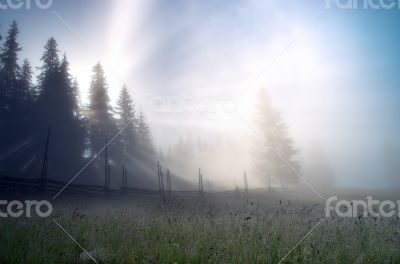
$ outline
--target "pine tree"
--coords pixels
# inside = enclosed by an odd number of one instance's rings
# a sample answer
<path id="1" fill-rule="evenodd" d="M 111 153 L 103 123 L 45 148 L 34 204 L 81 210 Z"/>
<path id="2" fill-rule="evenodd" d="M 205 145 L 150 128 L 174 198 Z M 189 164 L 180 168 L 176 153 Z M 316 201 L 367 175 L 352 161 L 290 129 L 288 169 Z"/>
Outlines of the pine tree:
<path id="1" fill-rule="evenodd" d="M 84 133 L 81 120 L 76 114 L 78 112 L 77 99 L 76 100 L 77 93 L 72 84 L 72 79 L 69 72 L 69 64 L 65 55 L 61 61 L 61 63 L 59 58 L 57 44 L 54 38 L 50 38 L 46 44 L 44 53 L 41 59 L 43 63 L 39 77 L 39 94 L 37 102 L 38 113 L 37 118 L 37 138 L 42 140 L 48 128 L 51 128 L 51 142 L 49 152 L 53 154 L 49 160 L 52 164 L 52 169 L 51 173 L 58 175 L 57 171 L 72 174 L 78 167 L 81 164 L 83 151 L 83 141 Z"/>
<path id="2" fill-rule="evenodd" d="M 41 58 L 43 65 L 39 68 L 40 72 L 38 77 L 39 99 L 42 102 L 38 102 L 42 105 L 46 105 L 47 103 L 51 103 L 51 99 L 55 92 L 55 84 L 57 84 L 57 80 L 59 73 L 60 62 L 58 53 L 58 49 L 57 44 L 54 38 L 50 38 L 44 47 L 45 50 Z"/>
<path id="3" fill-rule="evenodd" d="M 299 178 L 292 170 L 299 170 L 300 168 L 299 164 L 294 159 L 294 158 L 298 151 L 293 147 L 293 140 L 289 137 L 287 127 L 283 121 L 279 112 L 276 111 L 272 106 L 271 100 L 268 94 L 263 89 L 258 96 L 258 103 L 256 107 L 256 133 L 255 144 L 252 150 L 255 174 L 257 175 L 270 186 L 273 184 L 278 184 L 282 186 L 289 184 L 294 184 L 298 182 Z"/>
<path id="4" fill-rule="evenodd" d="M 152 141 L 150 129 L 147 124 L 143 112 L 140 112 L 138 120 L 137 132 L 138 152 L 138 158 L 134 159 L 141 165 L 137 166 L 138 170 L 141 175 L 150 176 L 153 172 L 154 165 L 156 162 L 156 155 Z"/>
<path id="5" fill-rule="evenodd" d="M 20 95 L 19 94 L 20 103 L 22 106 L 26 106 L 32 103 L 33 100 L 36 94 L 35 93 L 32 82 L 32 68 L 30 65 L 29 60 L 25 59 L 21 68 L 18 75 L 18 83 Z"/>
<path id="6" fill-rule="evenodd" d="M 146 120 L 143 112 L 140 112 L 138 122 L 138 142 L 141 149 L 147 151 L 145 152 L 150 152 L 154 151 L 152 142 L 151 133 L 149 128 L 146 122 Z"/>
<path id="7" fill-rule="evenodd" d="M 112 109 L 110 105 L 110 100 L 108 95 L 106 79 L 100 62 L 94 66 L 93 71 L 93 75 L 90 88 L 89 118 L 90 124 L 90 137 L 91 153 L 94 154 L 102 148 L 105 144 L 105 139 L 110 139 L 116 132 L 116 127 L 114 119 L 111 113 Z"/>
<path id="8" fill-rule="evenodd" d="M 120 137 L 120 152 L 122 159 L 123 164 L 126 164 L 128 160 L 128 157 L 132 158 L 136 156 L 137 134 L 137 122 L 136 117 L 135 106 L 132 99 L 126 86 L 124 86 L 121 91 L 117 104 L 118 124 L 118 129 L 122 130 Z"/>
<path id="9" fill-rule="evenodd" d="M 8 34 L 2 48 L 1 47 L 0 59 L 2 66 L 0 70 L 0 104 L 4 110 L 15 110 L 17 106 L 16 105 L 15 101 L 18 95 L 18 88 L 17 77 L 19 69 L 18 60 L 18 53 L 21 49 L 17 43 L 17 39 L 19 32 L 17 22 L 13 21 L 8 32 Z"/>
<path id="10" fill-rule="evenodd" d="M 0 146 L 3 153 L 12 153 L 15 155 L 14 160 L 17 155 L 12 151 L 22 144 L 21 142 L 25 139 L 27 128 L 25 122 L 22 122 L 21 118 L 22 114 L 17 112 L 18 108 L 17 100 L 20 99 L 15 96 L 18 89 L 18 81 L 17 77 L 19 69 L 18 62 L 18 53 L 21 49 L 18 44 L 17 39 L 19 33 L 17 24 L 14 20 L 11 25 L 4 43 L 0 51 L 0 128 L 2 135 L 2 139 L 0 142 Z M 1 168 L 11 171 L 18 166 L 14 164 L 10 165 L 8 159 L 2 159 Z"/>

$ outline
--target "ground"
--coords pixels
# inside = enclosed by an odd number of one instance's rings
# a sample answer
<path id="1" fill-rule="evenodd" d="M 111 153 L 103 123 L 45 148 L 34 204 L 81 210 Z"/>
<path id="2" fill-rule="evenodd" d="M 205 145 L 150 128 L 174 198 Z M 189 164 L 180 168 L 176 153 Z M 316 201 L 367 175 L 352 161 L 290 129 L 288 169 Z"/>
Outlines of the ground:
<path id="1" fill-rule="evenodd" d="M 233 195 L 228 198 L 221 197 L 154 199 L 127 197 L 68 197 L 54 201 L 54 212 L 49 218 L 31 217 L 33 218 L 0 218 L 0 263 L 94 263 L 83 248 L 99 263 L 400 263 L 400 222 L 398 217 L 388 218 L 324 218 L 323 203 L 291 201 L 260 196 L 256 197 L 238 197 Z"/>

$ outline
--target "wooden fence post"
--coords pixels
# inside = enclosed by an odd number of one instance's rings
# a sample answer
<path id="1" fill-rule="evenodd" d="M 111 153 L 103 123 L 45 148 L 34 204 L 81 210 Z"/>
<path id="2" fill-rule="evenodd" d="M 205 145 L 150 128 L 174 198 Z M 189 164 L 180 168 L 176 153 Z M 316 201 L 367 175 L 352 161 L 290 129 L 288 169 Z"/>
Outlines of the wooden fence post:
<path id="1" fill-rule="evenodd" d="M 171 183 L 170 172 L 168 168 L 166 172 L 167 174 L 167 190 L 169 195 L 171 195 Z"/>
<path id="2" fill-rule="evenodd" d="M 125 171 L 125 187 L 129 186 L 128 185 L 127 176 L 127 169 L 125 168 L 124 167 Z"/>
<path id="3" fill-rule="evenodd" d="M 122 188 L 122 193 L 125 193 L 126 191 L 127 183 L 126 174 L 126 170 L 124 165 L 122 165 L 122 185 L 121 190 Z"/>
<path id="4" fill-rule="evenodd" d="M 41 176 L 40 189 L 41 192 L 44 192 L 46 188 L 46 184 L 48 167 L 48 151 L 49 143 L 51 132 L 51 128 L 49 128 L 47 133 L 45 149 L 43 160 Z"/>
<path id="5" fill-rule="evenodd" d="M 244 181 L 245 191 L 248 192 L 248 188 L 247 175 L 245 170 L 244 173 Z"/>
<path id="6" fill-rule="evenodd" d="M 199 167 L 199 195 L 202 196 L 203 196 L 204 189 L 203 188 L 203 178 L 201 173 L 201 169 Z"/>
<path id="7" fill-rule="evenodd" d="M 244 183 L 246 196 L 246 200 L 248 203 L 248 188 L 247 175 L 245 170 L 244 172 Z"/>
<path id="8" fill-rule="evenodd" d="M 163 178 L 162 167 L 159 163 L 158 161 L 158 176 L 159 190 L 161 198 L 164 198 L 164 185 Z"/>
<path id="9" fill-rule="evenodd" d="M 107 184 L 107 196 L 109 193 L 111 188 L 109 187 L 111 186 L 110 181 L 111 170 L 111 166 L 109 163 L 108 167 L 108 171 Z"/>
<path id="10" fill-rule="evenodd" d="M 160 188 L 161 186 L 161 191 L 164 192 L 164 186 L 163 177 L 162 166 L 160 166 L 160 181 L 161 185 Z"/>
<path id="11" fill-rule="evenodd" d="M 158 183 L 159 189 L 161 192 L 161 188 L 160 173 L 160 165 L 158 160 L 157 165 L 157 173 Z"/>
<path id="12" fill-rule="evenodd" d="M 108 183 L 109 173 L 108 156 L 108 139 L 106 139 L 105 142 L 105 181 L 104 190 L 106 195 L 108 195 Z"/>

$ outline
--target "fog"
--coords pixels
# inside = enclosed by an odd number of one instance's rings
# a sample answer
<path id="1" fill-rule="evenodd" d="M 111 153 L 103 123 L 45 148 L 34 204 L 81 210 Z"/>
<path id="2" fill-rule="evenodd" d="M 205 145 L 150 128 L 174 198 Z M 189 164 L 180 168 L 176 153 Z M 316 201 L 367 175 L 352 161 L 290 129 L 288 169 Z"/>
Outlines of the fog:
<path id="1" fill-rule="evenodd" d="M 317 189 L 336 188 L 378 188 L 397 187 L 399 151 L 397 90 L 398 79 L 395 69 L 399 67 L 393 47 L 398 41 L 393 14 L 388 11 L 387 16 L 370 12 L 356 13 L 353 17 L 340 10 L 325 10 L 325 1 L 302 4 L 291 1 L 282 2 L 258 1 L 219 3 L 198 1 L 165 3 L 158 1 L 134 2 L 126 0 L 111 4 L 104 1 L 81 7 L 75 20 L 74 7 L 64 8 L 63 3 L 56 3 L 54 9 L 62 20 L 71 27 L 67 28 L 55 17 L 40 16 L 37 10 L 20 19 L 22 56 L 32 61 L 34 73 L 38 74 L 40 47 L 50 34 L 59 40 L 59 49 L 69 57 L 71 75 L 76 78 L 79 85 L 79 96 L 82 109 L 90 105 L 89 95 L 92 67 L 98 61 L 103 64 L 112 106 L 116 106 L 120 88 L 126 84 L 135 104 L 136 110 L 144 112 L 151 130 L 156 159 L 180 177 L 196 184 L 200 167 L 206 181 L 216 188 L 232 188 L 243 185 L 243 175 L 246 170 L 250 187 L 282 186 L 279 181 L 268 183 L 254 168 L 254 141 L 260 136 L 254 114 L 260 89 L 268 90 L 274 111 L 279 112 L 287 134 L 296 152 L 292 161 L 299 165 L 291 173 L 298 178 L 286 184 L 306 187 L 310 184 Z M 8 13 L 0 20 L 4 26 L 21 15 Z M 287 160 L 275 157 L 274 166 L 287 165 Z M 371 16 L 378 17 L 377 24 L 370 24 Z M 190 145 L 189 150 L 182 151 L 182 145 Z M 370 27 L 368 33 L 364 30 L 366 22 Z M 102 34 L 93 28 L 102 28 Z M 146 168 L 151 174 L 155 168 Z M 42 24 L 52 25 L 43 29 Z M 30 23 L 37 20 L 41 23 Z"/>

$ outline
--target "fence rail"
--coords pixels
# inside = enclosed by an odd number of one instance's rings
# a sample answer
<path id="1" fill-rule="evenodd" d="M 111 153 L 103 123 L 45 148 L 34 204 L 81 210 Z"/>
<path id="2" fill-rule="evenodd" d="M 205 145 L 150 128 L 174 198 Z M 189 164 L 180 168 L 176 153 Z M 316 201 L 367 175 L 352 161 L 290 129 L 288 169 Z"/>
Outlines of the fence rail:
<path id="1" fill-rule="evenodd" d="M 64 188 L 63 192 L 78 194 L 113 194 L 135 196 L 158 197 L 164 197 L 168 196 L 175 197 L 200 197 L 206 194 L 242 193 L 262 191 L 266 191 L 270 188 L 256 188 L 252 189 L 244 188 L 236 188 L 235 190 L 231 190 L 208 192 L 201 189 L 197 190 L 171 190 L 171 187 L 167 190 L 161 189 L 157 190 L 153 189 L 135 188 L 124 186 L 122 186 L 118 189 L 111 188 L 107 189 L 100 185 L 69 184 L 66 188 L 67 183 L 60 181 L 50 179 L 46 179 L 44 185 L 44 189 L 42 189 L 43 185 L 43 181 L 41 178 L 33 179 L 27 179 L 4 176 L 0 175 L 0 192 L 27 191 L 44 191 L 57 192 Z"/>

